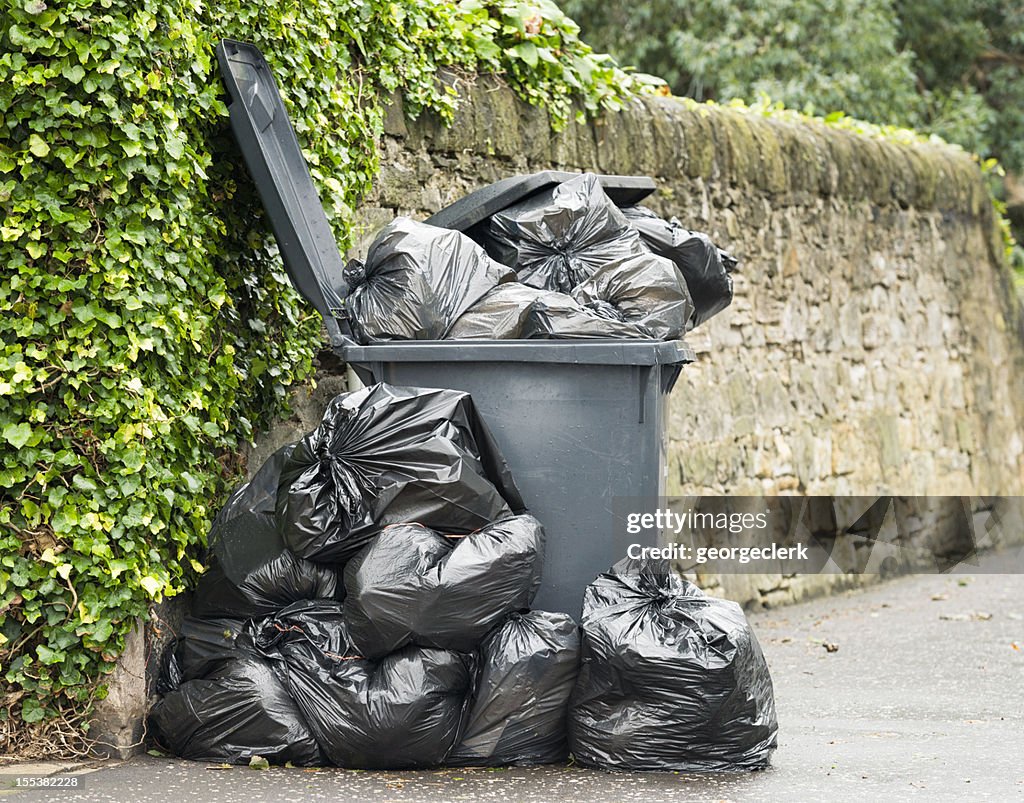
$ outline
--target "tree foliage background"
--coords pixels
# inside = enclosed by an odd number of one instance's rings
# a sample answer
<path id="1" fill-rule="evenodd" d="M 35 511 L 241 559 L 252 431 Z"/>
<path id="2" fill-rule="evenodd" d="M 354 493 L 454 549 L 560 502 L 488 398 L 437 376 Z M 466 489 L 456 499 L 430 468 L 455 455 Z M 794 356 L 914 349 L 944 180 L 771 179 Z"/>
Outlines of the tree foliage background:
<path id="1" fill-rule="evenodd" d="M 1024 4 L 1017 0 L 772 0 L 663 0 L 626 4 L 607 3 L 602 0 L 564 0 L 565 10 L 579 22 L 585 38 L 594 46 L 608 51 L 623 63 L 665 78 L 675 93 L 700 99 L 754 99 L 763 93 L 789 107 L 822 114 L 838 111 L 872 122 L 907 126 L 942 137 L 986 158 L 997 157 L 1010 172 L 1024 173 Z M 1024 209 L 1015 211 L 1018 231 L 1024 229 Z"/>

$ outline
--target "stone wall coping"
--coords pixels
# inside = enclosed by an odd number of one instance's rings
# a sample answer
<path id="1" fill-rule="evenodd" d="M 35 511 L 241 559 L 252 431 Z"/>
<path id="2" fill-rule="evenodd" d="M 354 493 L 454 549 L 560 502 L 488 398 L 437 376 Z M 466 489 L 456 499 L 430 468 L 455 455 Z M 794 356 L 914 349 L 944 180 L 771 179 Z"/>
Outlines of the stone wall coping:
<path id="1" fill-rule="evenodd" d="M 572 124 L 560 133 L 551 133 L 547 111 L 527 104 L 497 78 L 481 77 L 457 87 L 462 95 L 453 125 L 446 127 L 430 113 L 413 122 L 403 118 L 399 98 L 395 98 L 384 125 L 388 136 L 418 140 L 432 153 L 472 153 L 488 158 L 526 158 L 527 162 L 569 168 L 665 177 L 685 176 L 752 188 L 771 196 L 776 204 L 801 203 L 808 195 L 864 200 L 875 204 L 938 210 L 977 217 L 992 215 L 989 194 L 978 164 L 969 154 L 954 146 L 930 142 L 904 144 L 833 127 L 813 120 L 799 122 L 717 105 L 696 105 L 682 98 L 647 96 L 632 101 L 622 112 L 606 114 L 585 124 Z"/>

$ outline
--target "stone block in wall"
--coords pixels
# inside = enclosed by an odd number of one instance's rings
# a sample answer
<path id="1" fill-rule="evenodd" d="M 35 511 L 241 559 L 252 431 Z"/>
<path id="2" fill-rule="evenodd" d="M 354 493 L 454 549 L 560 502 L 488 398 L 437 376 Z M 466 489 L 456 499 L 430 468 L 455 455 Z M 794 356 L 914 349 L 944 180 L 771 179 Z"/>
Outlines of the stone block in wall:
<path id="1" fill-rule="evenodd" d="M 380 231 L 384 227 L 394 219 L 396 210 L 378 206 L 364 206 L 359 209 L 358 217 L 353 226 L 353 243 L 346 255 L 349 259 L 354 258 L 365 259 L 370 245 Z"/>
<path id="2" fill-rule="evenodd" d="M 142 751 L 144 731 L 143 722 L 149 702 L 146 665 L 145 632 L 142 620 L 138 619 L 126 637 L 124 649 L 111 673 L 102 680 L 108 692 L 105 698 L 96 702 L 94 712 L 89 723 L 88 737 L 92 746 L 92 752 L 99 757 L 126 759 Z"/>
<path id="3" fill-rule="evenodd" d="M 755 183 L 756 187 L 774 197 L 784 195 L 789 188 L 787 172 L 783 157 L 783 152 L 779 134 L 779 127 L 771 125 L 765 120 L 754 119 L 750 125 L 757 156 L 757 166 Z"/>
<path id="4" fill-rule="evenodd" d="M 404 107 L 404 100 L 401 93 L 395 92 L 385 104 L 385 113 L 383 123 L 384 133 L 388 136 L 405 139 L 409 134 Z"/>
<path id="5" fill-rule="evenodd" d="M 378 175 L 375 181 L 375 193 L 379 203 L 383 206 L 399 209 L 408 208 L 415 204 L 418 199 L 420 188 L 420 182 L 414 169 L 401 163 L 381 165 Z"/>
<path id="6" fill-rule="evenodd" d="M 650 155 L 652 159 L 652 175 L 659 177 L 683 175 L 686 173 L 686 154 L 683 130 L 676 113 L 678 105 L 669 98 L 652 97 L 643 99 L 650 118 L 651 132 L 653 138 Z"/>

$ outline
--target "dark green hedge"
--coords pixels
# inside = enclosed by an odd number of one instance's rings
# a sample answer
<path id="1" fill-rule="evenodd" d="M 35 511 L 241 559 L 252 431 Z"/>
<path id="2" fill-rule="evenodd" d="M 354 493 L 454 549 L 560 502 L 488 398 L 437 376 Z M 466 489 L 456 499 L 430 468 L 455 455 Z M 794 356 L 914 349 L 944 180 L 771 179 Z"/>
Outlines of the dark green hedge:
<path id="1" fill-rule="evenodd" d="M 549 107 L 555 125 L 566 123 L 573 108 L 612 108 L 632 89 L 632 79 L 577 41 L 575 26 L 548 3 L 306 0 L 275 2 L 112 0 L 15 0 L 0 11 L 0 522 L 0 730 L 6 751 L 41 743 L 57 728 L 80 727 L 133 622 L 157 598 L 176 593 L 194 580 L 209 519 L 235 476 L 237 446 L 282 411 L 288 386 L 309 376 L 320 323 L 289 287 L 230 136 L 212 47 L 224 36 L 255 42 L 264 51 L 286 93 L 292 118 L 342 246 L 347 244 L 349 211 L 373 181 L 384 94 L 401 89 L 413 114 L 425 108 L 449 117 L 455 98 L 436 81 L 436 68 L 503 70 L 524 97 Z"/>

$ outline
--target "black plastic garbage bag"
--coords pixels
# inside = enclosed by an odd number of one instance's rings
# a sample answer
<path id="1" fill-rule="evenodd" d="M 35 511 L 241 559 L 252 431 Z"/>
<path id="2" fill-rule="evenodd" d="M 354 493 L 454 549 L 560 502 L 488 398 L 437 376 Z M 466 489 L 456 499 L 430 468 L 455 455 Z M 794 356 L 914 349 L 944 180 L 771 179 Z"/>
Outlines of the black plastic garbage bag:
<path id="1" fill-rule="evenodd" d="M 240 652 L 232 660 L 222 663 L 206 678 L 185 682 L 175 691 L 165 695 L 151 708 L 150 719 L 160 742 L 178 756 L 189 759 L 247 765 L 252 756 L 262 756 L 272 763 L 316 766 L 324 763 L 323 756 L 301 712 L 267 661 L 251 653 Z"/>
<path id="2" fill-rule="evenodd" d="M 609 305 L 627 322 L 642 328 L 658 339 L 669 340 L 680 338 L 690 329 L 694 308 L 687 285 L 676 267 L 670 260 L 650 253 L 604 265 L 573 289 L 571 296 L 581 304 L 598 308 L 603 304 Z"/>
<path id="3" fill-rule="evenodd" d="M 652 335 L 646 328 L 622 321 L 622 314 L 611 305 L 606 303 L 590 306 L 583 306 L 568 295 L 553 291 L 541 290 L 516 282 L 501 284 L 492 290 L 458 319 L 448 333 L 448 339 L 597 339 L 602 338 L 625 339 L 651 339 Z"/>
<path id="4" fill-rule="evenodd" d="M 296 600 L 334 597 L 340 590 L 336 570 L 298 557 L 285 547 L 279 533 L 280 550 L 262 565 L 245 575 L 240 583 L 233 582 L 220 562 L 215 558 L 198 583 L 194 597 L 193 612 L 200 617 L 217 617 L 232 613 L 247 617 L 264 616 Z"/>
<path id="5" fill-rule="evenodd" d="M 214 521 L 208 541 L 211 555 L 210 565 L 199 581 L 193 600 L 192 614 L 202 618 L 229 617 L 263 617 L 296 600 L 332 597 L 339 591 L 338 577 L 334 569 L 299 558 L 286 548 L 280 533 L 275 509 L 281 472 L 296 445 L 290 444 L 272 454 L 250 481 L 235 490 Z"/>
<path id="6" fill-rule="evenodd" d="M 286 544 L 300 557 L 328 563 L 343 563 L 360 550 L 383 526 L 412 520 L 448 533 L 469 533 L 498 518 L 523 511 L 524 506 L 506 464 L 467 393 L 462 391 L 397 387 L 379 384 L 336 397 L 329 405 L 319 426 L 298 442 L 282 471 L 278 499 L 279 521 Z"/>
<path id="7" fill-rule="evenodd" d="M 705 596 L 701 590 L 671 573 L 667 561 L 648 562 L 624 560 L 589 586 L 584 597 L 581 668 L 570 706 L 570 748 L 578 763 L 608 769 L 699 771 L 765 768 L 776 745 L 777 723 L 771 678 L 760 647 L 739 605 L 733 602 Z"/>
<path id="8" fill-rule="evenodd" d="M 461 232 L 439 228 L 400 216 L 381 231 L 370 247 L 366 263 L 350 262 L 344 275 L 352 288 L 345 304 L 355 336 L 363 344 L 392 340 L 441 339 L 459 316 L 500 282 L 513 279 L 514 271 L 490 258 L 480 246 Z"/>
<path id="9" fill-rule="evenodd" d="M 304 714 L 327 758 L 337 766 L 356 769 L 402 769 L 437 766 L 460 736 L 472 683 L 472 658 L 450 651 L 409 646 L 376 662 L 353 656 L 314 655 L 308 651 L 288 650 L 278 666 L 292 696 Z"/>
<path id="10" fill-rule="evenodd" d="M 304 659 L 314 658 L 322 654 L 338 659 L 355 654 L 344 620 L 342 605 L 335 600 L 310 600 L 297 602 L 260 621 L 251 621 L 241 639 L 242 646 L 248 646 L 266 657 L 282 659 L 298 656 Z"/>
<path id="11" fill-rule="evenodd" d="M 604 192 L 596 175 L 586 173 L 494 214 L 491 218 L 488 236 L 485 241 L 489 253 L 500 262 L 514 267 L 520 282 L 537 288 L 567 293 L 604 265 L 651 253 L 636 230 Z"/>
<path id="12" fill-rule="evenodd" d="M 568 614 L 534 611 L 522 614 L 513 614 L 500 626 L 490 633 L 480 647 L 480 665 L 473 702 L 462 740 L 448 756 L 446 763 L 453 766 L 485 766 L 545 764 L 563 761 L 568 757 L 567 732 L 568 703 L 577 677 L 579 661 L 579 632 L 576 624 Z"/>
<path id="13" fill-rule="evenodd" d="M 346 566 L 344 611 L 350 637 L 361 655 L 374 659 L 410 644 L 469 652 L 476 648 L 487 632 L 510 613 L 528 608 L 540 584 L 545 534 L 539 520 L 527 514 L 503 519 L 459 539 L 449 538 L 419 524 L 405 524 L 389 527 Z"/>
<path id="14" fill-rule="evenodd" d="M 730 255 L 715 246 L 707 235 L 685 229 L 676 217 L 666 221 L 647 208 L 637 206 L 622 209 L 623 214 L 639 232 L 645 244 L 656 254 L 672 260 L 681 272 L 689 288 L 695 310 L 692 326 L 699 325 L 730 305 L 733 298 L 733 281 L 730 274 L 738 262 Z"/>
<path id="15" fill-rule="evenodd" d="M 186 681 L 207 676 L 221 664 L 237 655 L 236 640 L 243 631 L 247 620 L 236 618 L 199 619 L 194 617 L 186 617 L 183 622 L 179 639 L 175 650 L 182 675 L 182 679 Z"/>
<path id="16" fill-rule="evenodd" d="M 160 675 L 157 680 L 156 690 L 163 695 L 178 688 L 182 682 L 206 677 L 222 664 L 237 657 L 236 640 L 243 631 L 246 619 L 234 618 L 200 619 L 193 617 L 186 617 L 182 623 L 178 639 L 169 646 L 163 657 Z"/>

